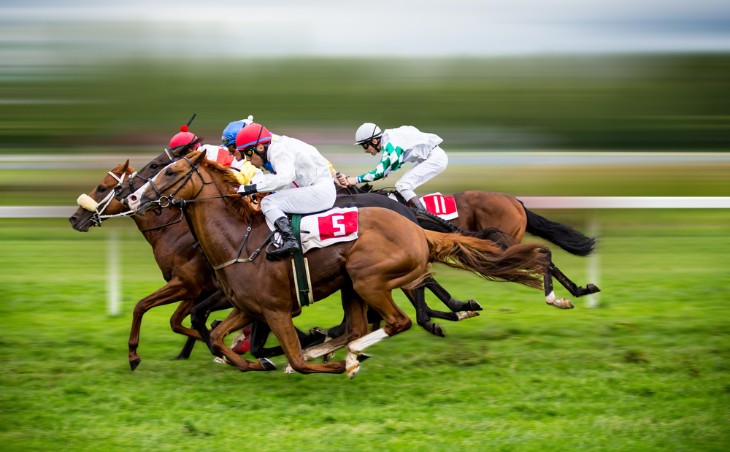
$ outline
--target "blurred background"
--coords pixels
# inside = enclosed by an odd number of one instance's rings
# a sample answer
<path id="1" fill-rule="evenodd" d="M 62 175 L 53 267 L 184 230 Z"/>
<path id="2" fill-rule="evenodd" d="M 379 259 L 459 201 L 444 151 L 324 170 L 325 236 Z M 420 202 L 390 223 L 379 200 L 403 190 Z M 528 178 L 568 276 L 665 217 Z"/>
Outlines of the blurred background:
<path id="1" fill-rule="evenodd" d="M 271 129 L 313 143 L 341 169 L 352 172 L 366 171 L 375 164 L 351 145 L 354 131 L 361 122 L 372 121 L 386 128 L 409 124 L 443 136 L 448 153 L 541 151 L 726 152 L 730 138 L 730 3 L 711 0 L 693 2 L 606 0 L 586 2 L 559 0 L 416 2 L 371 1 L 366 5 L 331 1 L 309 2 L 176 1 L 105 3 L 86 1 L 8 1 L 0 4 L 0 189 L 0 204 L 72 204 L 77 194 L 99 179 L 88 167 L 107 169 L 129 157 L 139 166 L 162 150 L 181 124 L 198 114 L 190 130 L 216 144 L 226 123 L 252 114 Z M 532 158 L 520 157 L 521 170 L 504 179 L 502 170 L 487 174 L 491 184 L 484 187 L 484 172 L 478 172 L 475 181 L 460 171 L 452 177 L 465 187 L 448 184 L 446 190 L 477 188 L 521 194 L 632 194 L 596 189 L 596 179 L 580 179 L 580 173 L 599 173 L 590 169 L 571 171 L 569 177 L 552 177 L 553 184 L 530 186 L 536 175 L 523 168 Z M 687 178 L 687 161 L 654 164 L 669 172 L 665 179 L 682 179 L 665 187 L 690 194 L 717 195 L 728 160 L 717 157 L 689 172 L 711 171 L 710 177 Z M 60 168 L 78 170 L 58 176 L 59 190 L 40 201 L 23 171 Z M 452 166 L 489 167 L 501 162 L 452 159 Z M 610 171 L 615 162 L 602 162 L 609 182 L 626 174 L 623 168 Z M 633 195 L 675 195 L 645 189 Z M 575 183 L 562 186 L 576 175 Z M 526 171 L 522 181 L 513 179 Z"/>

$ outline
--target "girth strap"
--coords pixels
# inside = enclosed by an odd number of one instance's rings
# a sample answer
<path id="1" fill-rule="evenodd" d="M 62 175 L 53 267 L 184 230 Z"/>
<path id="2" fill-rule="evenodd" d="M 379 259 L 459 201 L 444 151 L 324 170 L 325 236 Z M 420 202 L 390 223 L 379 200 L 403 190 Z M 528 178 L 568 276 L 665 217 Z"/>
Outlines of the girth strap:
<path id="1" fill-rule="evenodd" d="M 292 233 L 298 242 L 299 246 L 293 255 L 292 264 L 294 273 L 295 287 L 298 298 L 299 306 L 307 306 L 314 302 L 312 293 L 310 289 L 311 283 L 307 258 L 304 257 L 301 248 L 301 241 L 300 230 L 302 215 L 294 214 L 291 219 Z"/>

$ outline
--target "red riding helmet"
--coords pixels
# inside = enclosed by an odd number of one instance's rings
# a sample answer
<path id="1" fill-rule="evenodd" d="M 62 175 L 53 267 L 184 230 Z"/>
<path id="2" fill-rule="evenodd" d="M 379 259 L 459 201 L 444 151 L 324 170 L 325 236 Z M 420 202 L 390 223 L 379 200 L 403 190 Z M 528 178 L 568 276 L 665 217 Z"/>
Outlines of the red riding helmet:
<path id="1" fill-rule="evenodd" d="M 183 146 L 189 145 L 195 142 L 196 140 L 199 141 L 198 137 L 194 134 L 188 131 L 188 125 L 184 125 L 180 127 L 180 132 L 173 136 L 169 143 L 169 149 L 171 149 Z M 197 147 L 201 144 L 197 141 L 193 149 L 197 149 Z"/>
<path id="2" fill-rule="evenodd" d="M 236 136 L 236 150 L 244 150 L 249 147 L 261 143 L 266 143 L 271 142 L 272 136 L 268 129 L 262 125 L 255 123 L 251 123 L 239 131 Z"/>

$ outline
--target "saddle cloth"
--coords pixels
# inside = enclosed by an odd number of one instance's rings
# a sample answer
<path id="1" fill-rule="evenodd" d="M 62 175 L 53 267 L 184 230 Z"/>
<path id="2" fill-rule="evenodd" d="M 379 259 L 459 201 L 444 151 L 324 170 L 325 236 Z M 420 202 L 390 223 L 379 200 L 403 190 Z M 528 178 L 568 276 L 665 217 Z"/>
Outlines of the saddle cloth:
<path id="1" fill-rule="evenodd" d="M 300 225 L 302 252 L 305 253 L 311 249 L 325 247 L 337 243 L 355 240 L 358 236 L 358 212 L 356 207 L 348 208 L 335 208 L 322 212 L 309 215 L 302 217 Z M 274 232 L 275 227 L 267 220 L 268 227 Z M 275 241 L 279 244 L 280 240 L 278 232 L 275 235 Z"/>
<path id="2" fill-rule="evenodd" d="M 438 216 L 445 220 L 449 220 L 458 218 L 458 212 L 456 206 L 454 196 L 445 196 L 437 192 L 421 197 L 422 202 L 428 212 Z"/>

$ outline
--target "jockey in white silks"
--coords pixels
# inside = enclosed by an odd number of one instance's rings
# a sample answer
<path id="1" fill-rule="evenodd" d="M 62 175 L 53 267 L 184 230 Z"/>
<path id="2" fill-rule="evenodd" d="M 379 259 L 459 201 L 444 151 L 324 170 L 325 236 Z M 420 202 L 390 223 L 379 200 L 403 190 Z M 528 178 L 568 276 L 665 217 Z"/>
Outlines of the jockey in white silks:
<path id="1" fill-rule="evenodd" d="M 261 211 L 281 234 L 282 246 L 269 252 L 272 257 L 281 257 L 289 255 L 298 248 L 298 243 L 292 234 L 291 225 L 285 213 L 304 214 L 317 212 L 333 208 L 336 196 L 336 190 L 329 163 L 315 147 L 294 138 L 271 134 L 263 125 L 251 123 L 238 132 L 236 139 L 236 150 L 240 151 L 257 169 L 266 168 L 270 173 L 257 175 L 252 182 L 241 186 L 237 192 L 246 195 L 261 192 L 272 192 L 261 201 Z"/>
<path id="2" fill-rule="evenodd" d="M 398 128 L 382 131 L 375 123 L 364 123 L 357 130 L 355 136 L 355 144 L 362 146 L 365 152 L 374 156 L 382 150 L 383 154 L 376 168 L 371 171 L 356 177 L 348 177 L 340 175 L 338 181 L 343 185 L 350 185 L 382 179 L 408 162 L 414 163 L 413 167 L 404 174 L 396 183 L 396 188 L 410 206 L 422 210 L 426 210 L 415 192 L 417 187 L 444 171 L 448 163 L 448 158 L 443 149 L 439 147 L 443 140 L 437 135 L 423 132 L 412 126 L 402 126 Z"/>

